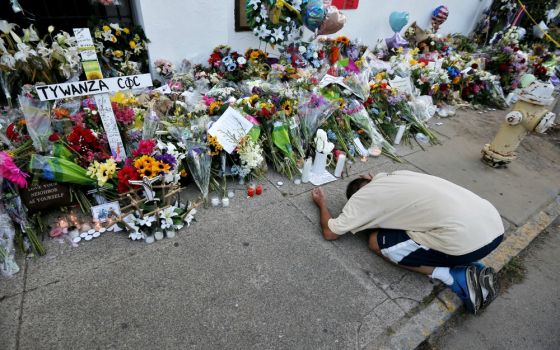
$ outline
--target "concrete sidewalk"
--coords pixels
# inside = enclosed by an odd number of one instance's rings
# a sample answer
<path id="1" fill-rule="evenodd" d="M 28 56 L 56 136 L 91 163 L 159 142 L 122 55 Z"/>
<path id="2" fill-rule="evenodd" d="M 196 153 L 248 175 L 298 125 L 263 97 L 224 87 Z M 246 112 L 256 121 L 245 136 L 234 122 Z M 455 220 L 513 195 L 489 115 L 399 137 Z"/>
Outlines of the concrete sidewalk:
<path id="1" fill-rule="evenodd" d="M 426 313 L 437 291 L 426 277 L 391 266 L 368 250 L 365 237 L 349 236 L 333 242 L 323 241 L 318 224 L 318 213 L 310 198 L 311 185 L 296 186 L 276 174 L 267 174 L 264 195 L 248 200 L 240 186 L 230 208 L 200 210 L 195 225 L 173 239 L 150 245 L 129 241 L 124 235 L 106 236 L 75 248 L 50 240 L 47 257 L 21 262 L 22 270 L 13 280 L 0 280 L 0 349 L 174 349 L 352 349 L 390 347 L 399 348 L 414 347 L 418 339 L 428 336 L 406 326 Z M 351 169 L 352 175 L 407 169 L 440 176 L 465 187 L 491 201 L 501 213 L 507 232 L 519 236 L 519 228 L 557 201 L 560 188 L 560 151 L 544 138 L 528 137 L 520 151 L 519 160 L 506 169 L 492 169 L 480 162 L 480 151 L 493 137 L 505 113 L 501 111 L 480 113 L 470 110 L 461 112 L 453 118 L 431 121 L 443 144 L 425 149 L 399 147 L 405 163 L 395 163 L 385 158 L 370 159 L 367 163 L 357 162 Z M 344 191 L 349 178 L 325 185 L 331 210 L 337 214 L 345 204 Z M 440 324 L 435 317 L 424 322 Z M 284 186 L 276 187 L 277 181 L 284 181 Z M 197 193 L 192 188 L 185 195 Z"/>

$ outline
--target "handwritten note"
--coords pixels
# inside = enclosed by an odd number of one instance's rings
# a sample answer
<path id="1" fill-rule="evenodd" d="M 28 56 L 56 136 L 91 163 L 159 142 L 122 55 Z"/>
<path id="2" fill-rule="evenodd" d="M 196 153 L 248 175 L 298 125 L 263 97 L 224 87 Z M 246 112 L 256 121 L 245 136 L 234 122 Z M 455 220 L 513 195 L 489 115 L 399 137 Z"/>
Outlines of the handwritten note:
<path id="1" fill-rule="evenodd" d="M 112 108 L 111 102 L 108 94 L 101 94 L 94 96 L 98 111 L 102 121 L 113 156 L 118 160 L 122 160 L 126 158 L 125 149 Z"/>
<path id="2" fill-rule="evenodd" d="M 412 85 L 410 79 L 411 78 L 405 77 L 407 78 L 396 77 L 395 79 L 391 80 L 389 80 L 389 85 L 393 88 L 402 93 L 404 93 L 408 95 L 412 95 Z"/>
<path id="3" fill-rule="evenodd" d="M 211 127 L 208 131 L 209 134 L 217 138 L 224 150 L 230 154 L 235 150 L 241 138 L 247 135 L 253 126 L 251 122 L 244 118 L 242 114 L 230 106 L 224 113 Z"/>

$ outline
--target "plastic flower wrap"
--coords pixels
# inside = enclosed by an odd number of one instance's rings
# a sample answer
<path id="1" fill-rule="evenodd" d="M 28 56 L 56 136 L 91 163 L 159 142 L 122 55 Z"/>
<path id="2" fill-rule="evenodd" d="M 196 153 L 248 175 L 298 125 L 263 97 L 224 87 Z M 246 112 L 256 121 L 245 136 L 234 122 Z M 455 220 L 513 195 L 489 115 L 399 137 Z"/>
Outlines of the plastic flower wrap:
<path id="1" fill-rule="evenodd" d="M 87 186 L 95 186 L 97 182 L 89 176 L 87 174 L 87 170 L 73 162 L 62 158 L 45 156 L 34 154 L 31 158 L 29 165 L 29 171 L 40 176 L 44 179 L 64 183 L 69 183 Z M 106 186 L 111 187 L 110 183 L 105 185 Z"/>
<path id="2" fill-rule="evenodd" d="M 205 145 L 198 144 L 191 148 L 187 154 L 186 160 L 191 174 L 196 184 L 203 196 L 204 206 L 208 207 L 208 199 L 209 185 L 211 174 L 211 168 L 212 158 L 208 153 Z"/>
<path id="3" fill-rule="evenodd" d="M 19 267 L 15 260 L 15 251 L 14 246 L 15 230 L 10 217 L 5 211 L 4 205 L 0 202 L 0 272 L 4 277 L 9 277 L 19 272 Z M 2 183 L 2 179 L 0 177 L 0 187 Z"/>
<path id="4" fill-rule="evenodd" d="M 307 147 L 310 143 L 320 125 L 336 110 L 336 106 L 334 105 L 321 95 L 312 92 L 307 94 L 302 94 L 299 99 L 298 110 L 298 115 L 300 119 L 306 145 Z"/>
<path id="5" fill-rule="evenodd" d="M 48 151 L 48 139 L 52 132 L 48 103 L 44 101 L 39 101 L 27 96 L 19 96 L 19 102 L 26 121 L 27 128 L 29 135 L 33 141 L 34 146 L 37 151 L 42 153 Z"/>
<path id="6" fill-rule="evenodd" d="M 354 99 L 349 101 L 349 102 L 345 110 L 345 112 L 356 125 L 363 129 L 367 133 L 370 138 L 372 143 L 370 148 L 375 149 L 383 149 L 390 154 L 395 155 L 395 150 L 393 146 L 388 142 L 385 139 L 378 130 L 365 108 L 361 103 Z"/>

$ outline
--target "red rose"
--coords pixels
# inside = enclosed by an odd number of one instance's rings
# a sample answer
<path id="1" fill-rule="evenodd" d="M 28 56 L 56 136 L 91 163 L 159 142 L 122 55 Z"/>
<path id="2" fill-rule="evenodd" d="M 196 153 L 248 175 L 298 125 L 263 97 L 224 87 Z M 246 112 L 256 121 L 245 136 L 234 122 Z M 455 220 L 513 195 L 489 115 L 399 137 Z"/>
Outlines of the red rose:
<path id="1" fill-rule="evenodd" d="M 138 187 L 136 186 L 131 186 L 129 182 L 127 181 L 132 180 L 137 180 L 139 179 L 139 175 L 134 167 L 130 166 L 126 166 L 122 168 L 122 169 L 118 171 L 118 188 L 117 188 L 119 193 L 124 193 L 130 190 L 131 187 Z"/>
<path id="2" fill-rule="evenodd" d="M 51 134 L 48 139 L 51 142 L 55 142 L 59 140 L 60 139 L 60 135 L 59 134 L 55 132 L 56 133 Z"/>

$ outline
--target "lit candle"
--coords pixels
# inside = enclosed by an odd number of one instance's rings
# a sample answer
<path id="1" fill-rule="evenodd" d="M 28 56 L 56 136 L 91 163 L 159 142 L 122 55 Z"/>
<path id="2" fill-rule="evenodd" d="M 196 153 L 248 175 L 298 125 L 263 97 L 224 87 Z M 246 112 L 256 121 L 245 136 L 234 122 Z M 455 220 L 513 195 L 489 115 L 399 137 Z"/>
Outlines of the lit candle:
<path id="1" fill-rule="evenodd" d="M 60 218 L 58 223 L 60 228 L 63 229 L 68 228 L 68 223 L 64 218 Z"/>
<path id="2" fill-rule="evenodd" d="M 248 187 L 247 192 L 248 197 L 253 197 L 255 194 L 255 189 L 252 187 Z"/>
<path id="3" fill-rule="evenodd" d="M 260 185 L 256 186 L 256 195 L 261 195 L 263 193 L 263 189 L 262 185 L 258 184 Z"/>

